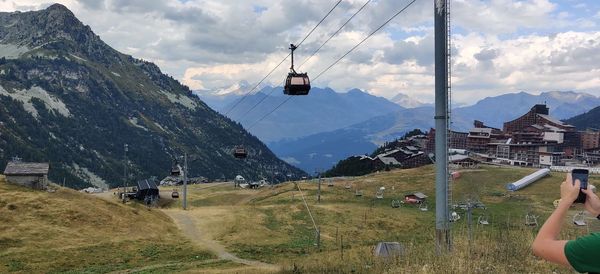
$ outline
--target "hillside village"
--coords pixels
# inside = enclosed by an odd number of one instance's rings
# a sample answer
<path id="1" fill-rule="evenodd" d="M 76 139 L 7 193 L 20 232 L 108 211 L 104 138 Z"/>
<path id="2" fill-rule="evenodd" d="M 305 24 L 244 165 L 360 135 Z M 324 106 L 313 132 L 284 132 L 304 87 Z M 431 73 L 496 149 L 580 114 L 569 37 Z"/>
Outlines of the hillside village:
<path id="1" fill-rule="evenodd" d="M 451 153 L 449 160 L 451 164 L 466 167 L 480 163 L 527 167 L 544 168 L 567 166 L 581 166 L 588 167 L 600 164 L 600 131 L 591 129 L 583 130 L 578 130 L 573 126 L 552 117 L 549 108 L 544 104 L 537 104 L 532 107 L 530 111 L 515 119 L 504 123 L 503 129 L 486 126 L 484 122 L 477 120 L 473 123 L 474 127 L 467 132 L 449 131 L 448 143 Z M 426 135 L 415 135 L 394 142 L 379 149 L 384 151 L 373 156 L 357 155 L 339 163 L 331 170 L 325 173 L 339 176 L 344 175 L 361 175 L 372 172 L 396 167 L 411 168 L 433 163 L 435 149 L 435 129 L 430 129 Z"/>

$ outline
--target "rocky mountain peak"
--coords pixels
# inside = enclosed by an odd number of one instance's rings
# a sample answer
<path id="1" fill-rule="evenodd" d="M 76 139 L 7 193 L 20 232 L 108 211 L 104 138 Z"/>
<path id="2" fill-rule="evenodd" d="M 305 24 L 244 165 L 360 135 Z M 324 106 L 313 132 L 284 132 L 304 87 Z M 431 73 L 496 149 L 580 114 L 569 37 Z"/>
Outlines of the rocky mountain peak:
<path id="1" fill-rule="evenodd" d="M 67 16 L 74 17 L 75 17 L 73 13 L 65 6 L 61 4 L 57 3 L 51 5 L 44 10 L 47 12 L 53 12 L 63 14 Z"/>
<path id="2" fill-rule="evenodd" d="M 17 154 L 29 161 L 48 161 L 53 163 L 49 176 L 50 180 L 66 180 L 68 186 L 77 187 L 108 185 L 113 187 L 124 182 L 121 177 L 123 144 L 129 144 L 128 167 L 130 183 L 152 176 L 163 177 L 169 173 L 173 160 L 186 152 L 195 161 L 190 167 L 190 174 L 215 179 L 232 178 L 239 174 L 254 180 L 276 169 L 282 181 L 288 173 L 300 178 L 305 173 L 280 160 L 259 140 L 247 132 L 238 124 L 212 110 L 196 97 L 191 95 L 189 88 L 162 72 L 155 64 L 120 53 L 106 44 L 64 6 L 56 4 L 41 11 L 0 13 L 0 131 L 0 167 Z M 232 150 L 240 144 L 248 151 L 248 159 L 241 161 L 232 155 Z"/>
<path id="3" fill-rule="evenodd" d="M 2 37 L 0 44 L 7 44 L 18 47 L 28 49 L 39 49 L 43 51 L 49 51 L 67 53 L 76 53 L 86 58 L 97 59 L 105 59 L 109 56 L 114 56 L 112 49 L 102 41 L 97 35 L 93 33 L 90 27 L 85 25 L 66 7 L 60 4 L 54 4 L 43 10 L 26 12 L 4 13 L 0 14 L 0 37 Z"/>

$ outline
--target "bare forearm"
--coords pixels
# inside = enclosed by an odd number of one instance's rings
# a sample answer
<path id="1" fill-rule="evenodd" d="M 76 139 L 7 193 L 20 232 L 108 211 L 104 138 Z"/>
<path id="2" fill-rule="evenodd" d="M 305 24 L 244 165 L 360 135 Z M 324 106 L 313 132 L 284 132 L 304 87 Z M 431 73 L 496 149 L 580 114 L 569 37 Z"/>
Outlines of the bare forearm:
<path id="1" fill-rule="evenodd" d="M 564 252 L 564 247 L 567 241 L 558 240 L 562 221 L 571 205 L 567 202 L 561 202 L 557 208 L 546 221 L 540 230 L 532 246 L 534 253 L 538 256 L 549 261 L 569 266 L 569 263 L 566 258 Z"/>
<path id="2" fill-rule="evenodd" d="M 536 242 L 538 239 L 545 240 L 557 240 L 559 234 L 561 229 L 561 225 L 563 220 L 566 215 L 571 204 L 562 200 L 556 209 L 547 220 L 541 228 L 536 238 Z"/>

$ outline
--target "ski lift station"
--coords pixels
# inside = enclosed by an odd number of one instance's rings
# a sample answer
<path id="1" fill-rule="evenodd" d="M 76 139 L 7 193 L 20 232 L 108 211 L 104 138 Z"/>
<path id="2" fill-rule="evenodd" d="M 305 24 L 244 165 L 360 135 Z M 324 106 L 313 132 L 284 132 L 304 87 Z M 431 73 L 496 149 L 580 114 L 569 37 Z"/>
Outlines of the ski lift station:
<path id="1" fill-rule="evenodd" d="M 154 179 L 145 179 L 137 182 L 136 196 L 135 194 L 136 199 L 143 201 L 147 204 L 151 204 L 159 199 L 159 190 Z"/>
<path id="2" fill-rule="evenodd" d="M 525 187 L 546 176 L 550 174 L 550 169 L 546 168 L 537 171 L 531 174 L 526 176 L 519 180 L 512 183 L 507 184 L 506 186 L 508 191 L 516 191 Z"/>

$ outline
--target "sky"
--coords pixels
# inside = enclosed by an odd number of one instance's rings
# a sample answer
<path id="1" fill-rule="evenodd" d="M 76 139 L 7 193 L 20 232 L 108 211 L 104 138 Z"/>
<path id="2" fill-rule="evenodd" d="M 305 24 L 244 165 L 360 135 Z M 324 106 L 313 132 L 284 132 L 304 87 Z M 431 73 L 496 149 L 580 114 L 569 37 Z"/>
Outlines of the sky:
<path id="1" fill-rule="evenodd" d="M 290 43 L 298 44 L 339 0 L 54 0 L 0 0 L 0 11 L 25 11 L 42 9 L 55 2 L 65 5 L 108 44 L 121 52 L 156 63 L 166 73 L 178 79 L 192 89 L 219 92 L 236 89 L 240 86 L 253 87 L 287 56 Z M 471 104 L 486 97 L 523 91 L 535 94 L 546 91 L 578 91 L 600 96 L 600 0 L 453 0 L 451 4 L 452 46 L 452 100 L 455 105 Z M 310 55 L 368 0 L 343 0 L 295 52 L 296 71 L 309 72 L 313 86 L 330 87 L 339 92 L 357 88 L 389 99 L 401 92 L 423 102 L 434 102 L 433 0 L 418 0 L 355 50 L 316 79 L 320 73 L 393 15 L 409 4 L 410 0 L 373 0 L 314 56 L 306 61 Z M 271 85 L 281 85 L 289 69 L 289 58 L 264 82 Z"/>

